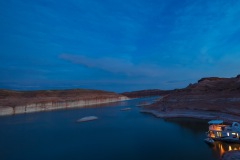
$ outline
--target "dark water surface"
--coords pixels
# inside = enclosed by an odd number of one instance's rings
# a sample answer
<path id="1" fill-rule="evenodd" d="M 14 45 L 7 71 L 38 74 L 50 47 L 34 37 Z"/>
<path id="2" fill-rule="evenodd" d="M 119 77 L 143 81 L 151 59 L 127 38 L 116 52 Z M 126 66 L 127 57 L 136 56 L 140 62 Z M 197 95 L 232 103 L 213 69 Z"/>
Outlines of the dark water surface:
<path id="1" fill-rule="evenodd" d="M 165 120 L 156 118 L 150 115 L 140 113 L 139 108 L 135 106 L 141 101 L 152 100 L 153 98 L 138 99 L 112 104 L 102 107 L 54 111 L 19 115 L 14 116 L 0 117 L 0 160 L 37 160 L 50 159 L 63 160 L 67 159 L 90 160 L 124 160 L 122 159 L 136 160 L 213 160 L 217 159 L 224 150 L 228 150 L 229 146 L 221 143 L 212 148 L 203 142 L 208 125 L 205 121 L 190 119 L 185 119 Z M 85 116 L 93 116 L 99 117 L 98 120 L 81 123 L 75 123 L 76 120 Z M 120 109 L 131 106 L 132 110 L 126 111 L 120 111 Z M 235 146 L 231 146 L 233 150 Z"/>

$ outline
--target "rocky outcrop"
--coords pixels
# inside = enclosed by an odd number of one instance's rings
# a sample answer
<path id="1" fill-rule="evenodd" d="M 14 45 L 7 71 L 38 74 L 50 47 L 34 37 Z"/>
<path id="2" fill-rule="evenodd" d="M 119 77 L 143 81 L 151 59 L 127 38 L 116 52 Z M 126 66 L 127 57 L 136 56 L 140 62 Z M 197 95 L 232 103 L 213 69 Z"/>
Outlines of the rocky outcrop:
<path id="1" fill-rule="evenodd" d="M 42 111 L 46 111 L 58 109 L 64 109 L 76 107 L 85 107 L 93 105 L 102 104 L 120 101 L 129 99 L 125 96 L 117 94 L 112 92 L 108 92 L 93 90 L 83 90 L 77 89 L 75 90 L 59 90 L 37 91 L 29 91 L 21 92 L 17 91 L 1 90 L 0 93 L 0 116 L 5 115 L 11 115 L 23 113 L 37 112 Z"/>
<path id="2" fill-rule="evenodd" d="M 128 92 L 121 93 L 121 94 L 131 98 L 145 97 L 152 96 L 160 96 L 168 94 L 172 91 L 168 90 L 165 90 L 153 89 L 151 90 L 143 90 Z"/>
<path id="3" fill-rule="evenodd" d="M 229 152 L 225 152 L 223 155 L 221 160 L 239 160 L 240 158 L 240 151 L 228 151 Z"/>
<path id="4" fill-rule="evenodd" d="M 240 116 L 240 76 L 232 78 L 219 78 L 215 77 L 205 78 L 200 79 L 197 83 L 191 84 L 187 87 L 183 89 L 174 90 L 168 95 L 164 97 L 155 103 L 149 106 L 143 107 L 143 112 L 148 112 L 160 117 L 166 118 L 171 117 L 187 117 L 200 118 L 211 119 L 220 118 L 226 120 L 239 120 Z"/>

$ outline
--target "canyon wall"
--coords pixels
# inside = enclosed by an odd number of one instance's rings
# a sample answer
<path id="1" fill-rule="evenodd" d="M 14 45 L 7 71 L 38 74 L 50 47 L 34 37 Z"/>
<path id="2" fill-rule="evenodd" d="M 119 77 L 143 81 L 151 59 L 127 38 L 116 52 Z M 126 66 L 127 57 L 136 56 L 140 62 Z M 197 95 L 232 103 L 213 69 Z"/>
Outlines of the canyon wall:
<path id="1" fill-rule="evenodd" d="M 60 109 L 65 109 L 77 107 L 81 108 L 93 105 L 103 104 L 108 103 L 121 101 L 129 99 L 128 98 L 124 96 L 120 96 L 122 97 L 112 98 L 97 99 L 81 100 L 77 100 L 58 102 L 37 103 L 34 103 L 25 105 L 10 107 L 12 106 L 0 106 L 0 116 L 7 115 L 11 115 L 23 113 L 29 113 L 33 112 L 46 111 Z"/>
<path id="2" fill-rule="evenodd" d="M 53 95 L 51 92 L 52 97 L 48 94 L 49 95 L 45 96 L 47 91 L 38 91 L 37 95 L 31 94 L 34 96 L 30 97 L 29 96 L 25 97 L 26 93 L 21 93 L 17 97 L 15 92 L 10 91 L 10 95 L 8 90 L 8 95 L 4 94 L 4 98 L 0 99 L 0 116 L 7 115 L 14 115 L 16 114 L 27 113 L 43 111 L 47 111 L 59 109 L 65 109 L 77 107 L 81 108 L 86 107 L 93 105 L 104 104 L 108 103 L 122 101 L 127 100 L 129 99 L 125 96 L 124 96 L 109 92 L 100 92 L 92 91 L 86 93 L 85 91 L 79 93 L 79 91 L 74 91 L 74 95 L 73 96 L 73 91 L 65 91 L 65 94 L 59 95 L 55 90 Z M 39 96 L 40 92 L 41 92 L 41 96 Z"/>

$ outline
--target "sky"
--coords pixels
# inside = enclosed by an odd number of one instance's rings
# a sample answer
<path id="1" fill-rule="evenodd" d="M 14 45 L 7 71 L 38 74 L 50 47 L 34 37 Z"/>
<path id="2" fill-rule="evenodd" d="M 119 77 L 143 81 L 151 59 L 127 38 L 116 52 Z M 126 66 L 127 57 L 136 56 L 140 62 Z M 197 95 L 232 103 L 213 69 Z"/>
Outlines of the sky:
<path id="1" fill-rule="evenodd" d="M 234 77 L 240 73 L 240 0 L 235 0 L 0 0 L 0 88 L 4 89 L 23 90 L 64 89 L 79 88 L 96 89 L 119 92 L 146 89 L 172 89 L 185 87 L 190 83 L 195 83 L 199 78 L 216 76 L 221 77 Z"/>

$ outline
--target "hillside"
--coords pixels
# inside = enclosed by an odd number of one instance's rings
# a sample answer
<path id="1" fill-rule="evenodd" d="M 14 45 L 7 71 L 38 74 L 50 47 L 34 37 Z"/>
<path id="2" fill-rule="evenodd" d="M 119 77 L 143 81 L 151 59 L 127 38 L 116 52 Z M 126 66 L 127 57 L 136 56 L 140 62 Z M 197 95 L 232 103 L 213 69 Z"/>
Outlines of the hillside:
<path id="1" fill-rule="evenodd" d="M 190 117 L 210 119 L 217 118 L 229 120 L 230 119 L 240 119 L 240 76 L 230 78 L 222 78 L 214 77 L 204 78 L 200 79 L 197 83 L 188 85 L 186 88 L 172 91 L 169 95 L 164 97 L 160 100 L 150 106 L 144 108 L 142 112 L 149 112 L 154 114 L 159 117 L 169 118 L 170 117 Z"/>

